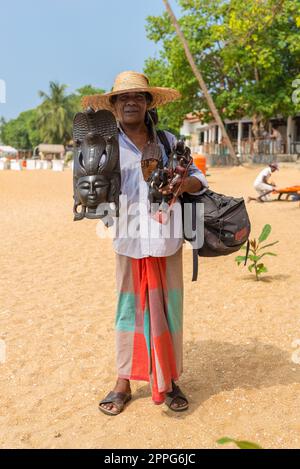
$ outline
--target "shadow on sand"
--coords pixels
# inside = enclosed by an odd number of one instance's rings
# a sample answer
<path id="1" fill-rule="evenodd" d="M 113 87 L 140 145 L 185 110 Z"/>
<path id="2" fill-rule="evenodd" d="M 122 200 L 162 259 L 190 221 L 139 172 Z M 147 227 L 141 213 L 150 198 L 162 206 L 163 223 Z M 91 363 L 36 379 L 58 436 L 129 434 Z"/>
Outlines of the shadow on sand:
<path id="1" fill-rule="evenodd" d="M 300 383 L 300 366 L 291 362 L 291 354 L 275 346 L 266 344 L 254 340 L 249 344 L 243 344 L 237 345 L 229 343 L 212 341 L 188 342 L 184 344 L 184 373 L 178 383 L 186 395 L 190 397 L 190 409 L 180 414 L 167 409 L 166 414 L 171 417 L 179 417 L 184 418 L 189 415 L 204 402 L 213 396 L 225 391 L 230 391 L 236 388 L 251 389 L 258 389 L 281 385 L 287 386 L 293 383 Z M 137 390 L 133 398 L 136 399 L 150 396 L 149 386 L 145 385 Z"/>

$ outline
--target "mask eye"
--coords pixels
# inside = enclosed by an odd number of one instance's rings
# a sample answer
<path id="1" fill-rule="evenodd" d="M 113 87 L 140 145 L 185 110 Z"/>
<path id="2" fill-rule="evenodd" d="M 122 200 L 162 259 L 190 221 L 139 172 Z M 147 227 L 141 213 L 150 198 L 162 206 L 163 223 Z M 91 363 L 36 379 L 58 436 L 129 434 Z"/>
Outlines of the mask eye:
<path id="1" fill-rule="evenodd" d="M 83 190 L 89 189 L 89 183 L 85 181 L 83 183 L 82 181 L 79 185 L 80 189 L 85 189 Z"/>
<path id="2" fill-rule="evenodd" d="M 82 151 L 80 151 L 78 160 L 81 167 L 84 168 L 83 160 L 83 156 Z"/>

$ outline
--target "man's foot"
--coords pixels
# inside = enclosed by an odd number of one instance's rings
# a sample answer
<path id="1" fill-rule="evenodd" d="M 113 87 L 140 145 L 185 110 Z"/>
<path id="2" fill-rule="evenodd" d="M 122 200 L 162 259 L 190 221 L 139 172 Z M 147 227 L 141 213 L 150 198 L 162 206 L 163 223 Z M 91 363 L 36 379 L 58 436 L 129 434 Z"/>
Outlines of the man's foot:
<path id="1" fill-rule="evenodd" d="M 179 397 L 176 397 L 173 401 L 170 407 L 173 410 L 185 410 L 187 407 L 187 401 Z"/>
<path id="2" fill-rule="evenodd" d="M 128 395 L 128 398 L 131 394 L 130 381 L 126 379 L 124 379 L 118 378 L 118 379 L 112 393 L 120 393 Z M 120 413 L 120 405 L 115 405 L 113 402 L 103 403 L 100 402 L 99 407 L 100 407 L 108 411 L 112 414 L 116 414 Z M 127 397 L 125 397 L 125 401 L 124 404 L 128 401 Z"/>
<path id="3" fill-rule="evenodd" d="M 172 381 L 173 388 L 172 392 L 166 393 L 166 398 L 165 402 L 168 407 L 172 410 L 177 412 L 187 410 L 189 405 L 187 399 L 183 393 L 177 385 Z"/>

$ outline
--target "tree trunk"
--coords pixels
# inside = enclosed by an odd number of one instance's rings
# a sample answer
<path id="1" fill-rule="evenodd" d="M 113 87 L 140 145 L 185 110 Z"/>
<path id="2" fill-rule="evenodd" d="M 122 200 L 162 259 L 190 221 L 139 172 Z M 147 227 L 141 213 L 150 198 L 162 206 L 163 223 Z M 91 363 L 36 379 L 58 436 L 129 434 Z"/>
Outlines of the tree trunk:
<path id="1" fill-rule="evenodd" d="M 229 150 L 230 158 L 232 163 L 239 165 L 240 162 L 236 155 L 231 141 L 216 107 L 201 74 L 196 65 L 189 48 L 186 40 L 182 32 L 178 22 L 169 4 L 168 0 L 163 0 L 164 4 L 176 31 L 179 38 L 183 45 L 185 52 L 187 58 L 198 82 L 210 109 L 214 118 L 221 129 L 224 138 Z"/>

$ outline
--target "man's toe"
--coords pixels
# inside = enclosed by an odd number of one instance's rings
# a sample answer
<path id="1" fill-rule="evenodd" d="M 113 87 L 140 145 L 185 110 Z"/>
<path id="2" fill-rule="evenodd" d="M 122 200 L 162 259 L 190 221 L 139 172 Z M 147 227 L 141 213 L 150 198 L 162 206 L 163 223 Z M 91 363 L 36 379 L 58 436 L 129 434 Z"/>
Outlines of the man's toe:
<path id="1" fill-rule="evenodd" d="M 187 406 L 187 402 L 183 399 L 182 398 L 178 398 L 178 399 L 175 403 L 174 401 L 173 407 L 176 408 L 180 408 L 185 407 Z"/>
<path id="2" fill-rule="evenodd" d="M 117 412 L 118 409 L 117 408 L 113 403 L 108 403 L 100 405 L 105 408 L 105 409 L 110 411 Z"/>
<path id="3" fill-rule="evenodd" d="M 108 410 L 111 410 L 112 406 L 112 404 L 108 404 L 110 403 L 106 404 L 101 404 L 101 408 L 102 407 Z"/>

